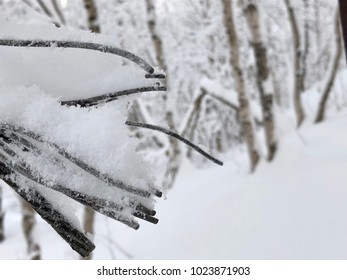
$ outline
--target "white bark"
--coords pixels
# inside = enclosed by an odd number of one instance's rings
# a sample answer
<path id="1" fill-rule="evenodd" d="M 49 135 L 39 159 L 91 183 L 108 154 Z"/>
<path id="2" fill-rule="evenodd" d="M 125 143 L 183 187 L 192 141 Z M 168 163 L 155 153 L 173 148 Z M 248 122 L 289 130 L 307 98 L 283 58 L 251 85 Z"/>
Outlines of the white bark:
<path id="1" fill-rule="evenodd" d="M 164 52 L 162 39 L 157 29 L 157 20 L 155 10 L 155 1 L 151 0 L 145 0 L 147 11 L 147 16 L 148 18 L 147 23 L 151 38 L 154 48 L 155 52 L 155 56 L 159 67 L 167 73 L 168 68 L 165 60 L 165 56 Z M 168 159 L 168 163 L 164 177 L 163 188 L 166 189 L 171 188 L 173 185 L 176 177 L 178 173 L 181 160 L 182 152 L 178 140 L 170 137 L 170 143 L 169 148 L 167 151 Z M 173 109 L 167 106 L 168 102 L 169 102 L 166 95 L 163 95 L 164 104 L 166 108 L 166 114 L 165 118 L 167 123 L 171 130 L 177 130 L 176 128 Z M 166 75 L 166 84 L 169 84 L 170 81 L 168 75 Z"/>
<path id="2" fill-rule="evenodd" d="M 260 96 L 260 100 L 263 118 L 263 127 L 264 125 L 266 144 L 268 153 L 267 158 L 270 162 L 273 159 L 277 149 L 277 142 L 275 138 L 275 122 L 273 114 L 273 94 L 266 85 L 270 78 L 270 72 L 268 64 L 267 52 L 261 32 L 261 26 L 259 14 L 259 8 L 256 1 L 250 0 L 246 0 L 244 3 L 244 12 L 251 36 L 251 44 L 253 48 L 256 64 L 257 85 Z"/>
<path id="3" fill-rule="evenodd" d="M 297 121 L 297 127 L 300 127 L 303 122 L 305 118 L 305 115 L 302 103 L 301 96 L 303 88 L 303 77 L 302 60 L 301 45 L 301 41 L 299 29 L 295 13 L 294 12 L 293 7 L 290 0 L 285 0 L 285 2 L 287 9 L 293 37 L 294 57 L 294 76 L 295 74 L 294 81 L 294 105 Z"/>
<path id="4" fill-rule="evenodd" d="M 241 124 L 246 141 L 247 145 L 251 168 L 251 171 L 254 171 L 259 160 L 259 155 L 256 149 L 255 144 L 255 137 L 254 133 L 252 120 L 250 107 L 248 98 L 246 94 L 244 76 L 241 68 L 240 61 L 239 44 L 234 22 L 233 9 L 233 4 L 231 0 L 222 0 L 224 16 L 224 22 L 227 32 L 230 48 L 230 63 L 232 67 L 234 77 L 236 86 L 236 90 L 238 94 L 240 118 Z"/>
<path id="5" fill-rule="evenodd" d="M 342 38 L 340 28 L 340 18 L 339 13 L 337 10 L 335 21 L 336 44 L 336 50 L 335 55 L 331 69 L 329 74 L 329 78 L 326 85 L 325 85 L 322 97 L 320 101 L 315 121 L 315 123 L 319 123 L 323 121 L 325 116 L 326 108 L 328 99 L 332 90 L 335 80 L 338 69 L 339 64 L 342 54 Z"/>

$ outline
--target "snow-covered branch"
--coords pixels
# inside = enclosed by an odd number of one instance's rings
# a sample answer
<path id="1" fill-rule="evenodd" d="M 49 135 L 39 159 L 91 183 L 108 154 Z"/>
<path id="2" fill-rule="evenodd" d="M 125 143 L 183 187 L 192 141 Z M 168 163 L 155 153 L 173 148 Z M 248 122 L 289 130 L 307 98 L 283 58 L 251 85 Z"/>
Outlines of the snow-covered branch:
<path id="1" fill-rule="evenodd" d="M 27 189 L 23 188 L 13 181 L 10 176 L 12 173 L 10 169 L 2 162 L 0 160 L 0 178 L 9 186 L 20 196 L 29 203 L 32 207 L 47 223 L 51 225 L 54 230 L 70 245 L 73 250 L 74 250 L 82 256 L 87 256 L 95 249 L 95 245 L 93 243 L 83 232 L 70 222 L 66 218 L 64 214 L 55 207 L 41 194 L 37 191 L 33 189 Z"/>
<path id="2" fill-rule="evenodd" d="M 102 52 L 103 53 L 108 53 L 117 55 L 122 57 L 135 63 L 149 73 L 152 74 L 154 73 L 154 68 L 147 63 L 146 61 L 132 53 L 115 47 L 95 43 L 87 42 L 70 41 L 48 40 L 28 40 L 6 39 L 0 39 L 0 46 L 19 47 L 42 48 L 63 48 L 84 49 Z"/>

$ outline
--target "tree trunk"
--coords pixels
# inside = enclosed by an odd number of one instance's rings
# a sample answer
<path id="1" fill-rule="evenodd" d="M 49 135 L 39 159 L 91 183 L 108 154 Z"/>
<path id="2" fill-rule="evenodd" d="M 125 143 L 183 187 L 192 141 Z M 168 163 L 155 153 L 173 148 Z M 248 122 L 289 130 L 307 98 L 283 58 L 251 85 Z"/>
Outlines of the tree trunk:
<path id="1" fill-rule="evenodd" d="M 258 91 L 260 95 L 260 99 L 263 118 L 263 124 L 265 132 L 266 145 L 268 154 L 267 158 L 269 162 L 273 159 L 277 149 L 277 142 L 275 138 L 275 128 L 273 112 L 273 93 L 266 87 L 266 83 L 269 83 L 270 76 L 270 72 L 268 64 L 267 51 L 262 38 L 259 14 L 259 9 L 255 1 L 251 0 L 247 0 L 244 8 L 244 12 L 251 35 L 251 42 L 254 52 L 256 62 L 257 76 L 257 83 Z"/>
<path id="2" fill-rule="evenodd" d="M 92 209 L 88 207 L 85 207 L 84 210 L 84 214 L 83 227 L 85 232 L 92 235 L 94 234 L 94 229 L 95 215 L 95 211 Z M 91 253 L 86 257 L 81 257 L 81 259 L 87 260 L 91 260 L 92 258 L 92 253 Z"/>
<path id="3" fill-rule="evenodd" d="M 310 49 L 310 41 L 309 30 L 309 26 L 310 14 L 309 16 L 310 5 L 308 0 L 304 0 L 305 17 L 304 28 L 304 45 L 302 59 L 302 91 L 305 91 L 306 86 L 307 66 L 307 60 Z"/>
<path id="4" fill-rule="evenodd" d="M 289 19 L 293 35 L 294 51 L 295 52 L 294 59 L 294 76 L 295 74 L 294 83 L 294 106 L 296 114 L 297 122 L 297 127 L 300 127 L 304 120 L 305 115 L 302 103 L 301 96 L 303 89 L 304 82 L 303 81 L 303 69 L 302 62 L 301 45 L 300 34 L 298 26 L 296 17 L 292 6 L 290 0 L 285 0 L 285 2 L 289 16 Z"/>
<path id="5" fill-rule="evenodd" d="M 246 140 L 250 162 L 251 168 L 252 173 L 255 169 L 259 160 L 259 155 L 256 149 L 255 144 L 255 137 L 253 127 L 249 102 L 246 92 L 245 87 L 245 83 L 242 70 L 240 64 L 239 44 L 237 35 L 234 23 L 233 14 L 233 4 L 231 0 L 222 0 L 224 16 L 224 22 L 227 32 L 230 48 L 230 63 L 232 67 L 234 77 L 236 85 L 236 90 L 238 94 L 239 105 L 240 109 L 240 118 L 241 124 Z"/>
<path id="6" fill-rule="evenodd" d="M 326 108 L 327 102 L 330 94 L 332 90 L 338 69 L 339 64 L 342 53 L 342 40 L 340 28 L 340 20 L 339 12 L 337 12 L 336 15 L 335 22 L 336 44 L 336 51 L 328 81 L 324 89 L 322 97 L 320 101 L 315 121 L 315 123 L 319 123 L 323 121 L 324 119 Z"/>
<path id="7" fill-rule="evenodd" d="M 89 30 L 94 33 L 100 33 L 101 31 L 100 24 L 99 26 L 98 19 L 98 12 L 94 0 L 84 0 L 85 8 L 87 13 L 88 27 Z M 92 208 L 85 207 L 84 210 L 83 226 L 85 231 L 89 234 L 93 235 L 94 233 L 95 212 Z M 81 259 L 90 260 L 91 260 L 93 256 L 91 252 L 87 257 Z"/>
<path id="8" fill-rule="evenodd" d="M 31 260 L 40 260 L 41 256 L 40 247 L 35 240 L 34 235 L 34 228 L 36 223 L 35 218 L 35 211 L 34 211 L 29 203 L 23 200 L 21 200 L 22 210 L 22 225 L 24 237 L 26 241 L 27 245 L 27 253 Z"/>
<path id="9" fill-rule="evenodd" d="M 159 67 L 167 73 L 168 68 L 166 64 L 162 40 L 160 35 L 157 31 L 157 22 L 156 18 L 154 0 L 145 0 L 146 7 L 148 20 L 147 21 L 148 28 L 150 33 L 155 52 L 156 59 Z M 179 170 L 181 159 L 182 152 L 178 140 L 174 138 L 170 138 L 170 146 L 167 152 L 168 160 L 168 164 L 165 172 L 163 184 L 163 188 L 166 189 L 171 188 L 173 185 Z M 173 108 L 168 107 L 167 105 L 169 102 L 167 99 L 167 95 L 162 95 L 164 103 L 166 110 L 166 114 L 165 118 L 167 123 L 171 130 L 177 130 L 174 119 L 174 113 Z M 166 84 L 169 85 L 169 78 L 166 74 Z"/>
<path id="10" fill-rule="evenodd" d="M 1 242 L 5 239 L 4 226 L 4 212 L 2 203 L 3 201 L 3 190 L 1 186 L 0 187 L 0 242 Z"/>
<path id="11" fill-rule="evenodd" d="M 317 53 L 319 53 L 321 49 L 322 42 L 321 37 L 321 26 L 320 28 L 321 22 L 321 15 L 320 8 L 321 10 L 320 2 L 316 1 L 314 3 L 314 14 L 315 12 L 314 19 L 314 31 L 316 40 L 315 41 L 315 46 Z M 316 76 L 316 80 L 321 80 L 322 72 L 323 67 L 321 67 L 321 60 L 319 56 L 316 62 L 315 72 Z"/>
<path id="12" fill-rule="evenodd" d="M 343 0 L 339 0 L 340 15 L 342 28 L 342 32 L 344 40 L 345 51 L 346 57 L 347 59 L 347 1 Z"/>
<path id="13" fill-rule="evenodd" d="M 100 33 L 100 26 L 98 22 L 98 14 L 95 2 L 93 1 L 95 0 L 84 0 L 84 3 L 87 14 L 88 26 L 88 28 L 91 32 L 96 33 Z"/>

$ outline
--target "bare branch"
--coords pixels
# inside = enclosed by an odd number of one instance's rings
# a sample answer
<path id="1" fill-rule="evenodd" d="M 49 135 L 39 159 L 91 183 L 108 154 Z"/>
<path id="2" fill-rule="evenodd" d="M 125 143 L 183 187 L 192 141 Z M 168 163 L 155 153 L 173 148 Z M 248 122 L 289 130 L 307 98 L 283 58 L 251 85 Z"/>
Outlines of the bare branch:
<path id="1" fill-rule="evenodd" d="M 95 249 L 95 245 L 87 238 L 85 234 L 78 230 L 73 224 L 66 220 L 63 214 L 59 211 L 41 195 L 38 191 L 31 189 L 26 189 L 22 188 L 10 179 L 8 175 L 12 173 L 6 166 L 5 164 L 0 161 L 0 178 L 8 185 L 19 195 L 30 204 L 35 211 L 69 244 L 73 250 L 74 250 L 82 256 L 87 256 Z"/>
<path id="2" fill-rule="evenodd" d="M 195 150 L 196 151 L 208 159 L 219 165 L 223 166 L 223 162 L 213 157 L 194 144 L 189 141 L 178 134 L 174 132 L 159 126 L 141 123 L 134 122 L 130 121 L 126 121 L 126 123 L 125 124 L 129 126 L 143 128 L 158 131 L 168 135 L 179 140 Z"/>
<path id="3" fill-rule="evenodd" d="M 116 187 L 118 188 L 134 194 L 146 197 L 150 197 L 152 193 L 141 189 L 138 189 L 132 186 L 126 184 L 121 181 L 113 179 L 106 174 L 100 172 L 86 163 L 80 160 L 61 148 L 56 144 L 43 139 L 42 137 L 32 132 L 28 132 L 22 128 L 18 128 L 11 126 L 7 124 L 2 126 L 4 128 L 9 129 L 17 133 L 24 134 L 24 135 L 33 139 L 39 142 L 48 144 L 50 147 L 55 149 L 57 153 L 76 165 L 80 168 L 86 172 L 99 179 L 110 186 Z M 21 138 L 21 143 L 29 148 L 33 148 L 32 145 Z M 160 197 L 161 193 L 155 190 L 151 190 L 154 194 Z M 16 136 L 12 134 L 11 137 L 12 139 L 16 139 Z"/>
<path id="4" fill-rule="evenodd" d="M 96 43 L 86 42 L 70 41 L 48 40 L 28 40 L 6 39 L 0 39 L 0 46 L 21 47 L 46 48 L 53 48 L 51 47 L 60 48 L 65 48 L 84 49 L 98 51 L 103 53 L 107 53 L 116 55 L 124 58 L 129 60 L 133 62 L 152 75 L 154 72 L 154 68 L 141 58 L 130 52 L 114 47 L 100 44 Z"/>
<path id="5" fill-rule="evenodd" d="M 24 177 L 40 185 L 61 193 L 74 200 L 100 213 L 123 223 L 135 229 L 139 229 L 139 225 L 135 222 L 131 220 L 124 218 L 120 212 L 124 208 L 112 202 L 92 196 L 76 191 L 70 189 L 58 184 L 47 184 L 44 179 L 40 176 L 36 174 L 35 175 L 27 168 L 11 162 L 8 156 L 7 156 L 0 152 L 0 161 L 4 163 L 11 171 Z M 2 144 L 5 144 L 0 140 L 0 145 L 6 153 L 12 156 L 17 156 L 15 152 Z"/>
<path id="6" fill-rule="evenodd" d="M 167 91 L 166 87 L 162 86 L 152 86 L 150 87 L 145 87 L 126 90 L 121 91 L 113 93 L 106 94 L 89 98 L 85 99 L 74 100 L 66 101 L 60 101 L 61 105 L 73 106 L 88 107 L 96 106 L 102 104 L 103 104 L 117 100 L 120 97 L 124 96 L 128 96 L 134 94 L 146 92 L 158 92 Z"/>

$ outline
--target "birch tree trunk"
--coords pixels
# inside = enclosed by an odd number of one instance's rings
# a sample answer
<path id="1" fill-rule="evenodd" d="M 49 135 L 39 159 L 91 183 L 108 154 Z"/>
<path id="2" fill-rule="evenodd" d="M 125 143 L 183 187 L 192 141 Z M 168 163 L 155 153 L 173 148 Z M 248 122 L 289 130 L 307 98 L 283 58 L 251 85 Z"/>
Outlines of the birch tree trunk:
<path id="1" fill-rule="evenodd" d="M 320 8 L 321 10 L 320 3 L 317 1 L 315 1 L 314 6 L 314 23 L 315 41 L 315 45 L 317 53 L 321 50 L 322 43 L 321 36 L 321 21 L 320 19 L 321 15 Z M 318 58 L 315 64 L 316 64 L 316 70 L 315 68 L 316 76 L 316 80 L 321 80 L 321 68 L 322 70 L 321 64 L 321 60 L 319 56 Z"/>
<path id="2" fill-rule="evenodd" d="M 340 15 L 338 10 L 335 17 L 335 23 L 336 45 L 336 51 L 335 55 L 327 83 L 324 89 L 322 97 L 320 101 L 315 121 L 315 123 L 319 123 L 323 121 L 325 116 L 326 107 L 329 96 L 332 90 L 338 69 L 339 64 L 342 53 L 342 38 L 340 28 Z"/>
<path id="3" fill-rule="evenodd" d="M 148 20 L 147 21 L 148 28 L 150 33 L 152 42 L 154 47 L 156 59 L 159 67 L 167 73 L 167 66 L 165 61 L 165 57 L 164 53 L 163 44 L 161 37 L 157 30 L 157 20 L 156 18 L 154 0 L 145 0 L 146 7 Z M 181 149 L 178 140 L 174 138 L 170 138 L 170 147 L 167 152 L 169 158 L 168 163 L 164 177 L 163 187 L 166 189 L 171 188 L 173 185 L 176 177 L 178 173 L 181 160 Z M 173 108 L 167 106 L 168 101 L 166 95 L 162 95 L 163 99 L 166 109 L 166 114 L 165 118 L 167 123 L 172 130 L 177 130 L 174 120 L 174 115 Z M 167 86 L 170 81 L 168 75 L 166 75 L 166 80 Z"/>
<path id="4" fill-rule="evenodd" d="M 87 13 L 88 27 L 89 30 L 94 33 L 100 33 L 101 31 L 100 24 L 99 26 L 98 19 L 98 14 L 96 6 L 94 0 L 84 0 L 85 8 Z M 86 207 L 84 209 L 83 225 L 84 231 L 92 235 L 94 234 L 95 212 L 93 209 Z M 89 260 L 92 259 L 92 253 L 91 253 L 86 257 L 81 259 Z"/>
<path id="5" fill-rule="evenodd" d="M 245 83 L 243 73 L 240 65 L 240 61 L 239 44 L 237 35 L 234 23 L 233 12 L 233 4 L 231 0 L 222 0 L 224 17 L 224 22 L 227 32 L 230 48 L 230 64 L 231 64 L 236 85 L 236 90 L 238 94 L 240 119 L 241 124 L 243 132 L 244 133 L 247 145 L 249 158 L 250 160 L 251 171 L 252 173 L 255 169 L 259 160 L 259 155 L 256 149 L 255 144 L 255 138 L 249 102 L 248 98 L 246 94 Z"/>
<path id="6" fill-rule="evenodd" d="M 40 247 L 36 241 L 35 242 L 34 234 L 34 230 L 36 222 L 35 216 L 35 212 L 32 208 L 30 204 L 23 200 L 21 200 L 22 212 L 22 225 L 24 237 L 26 241 L 27 247 L 27 253 L 30 259 L 33 260 L 40 260 L 41 258 L 41 251 Z"/>
<path id="7" fill-rule="evenodd" d="M 304 28 L 304 45 L 302 59 L 302 91 L 305 91 L 306 86 L 307 66 L 307 60 L 310 49 L 310 45 L 309 26 L 309 22 L 310 18 L 309 15 L 310 7 L 309 0 L 303 0 L 304 2 L 305 15 Z"/>
<path id="8" fill-rule="evenodd" d="M 91 32 L 98 33 L 100 33 L 100 26 L 98 22 L 98 14 L 95 2 L 93 1 L 95 0 L 84 0 L 84 3 L 87 14 L 88 28 Z"/>
<path id="9" fill-rule="evenodd" d="M 293 36 L 294 58 L 294 105 L 297 121 L 297 127 L 300 127 L 304 120 L 305 115 L 302 103 L 301 96 L 303 89 L 304 82 L 303 79 L 304 78 L 303 74 L 304 72 L 302 62 L 301 42 L 299 29 L 296 17 L 292 6 L 290 0 L 285 0 L 285 4 L 287 8 L 290 23 Z"/>
<path id="10" fill-rule="evenodd" d="M 263 124 L 265 132 L 265 137 L 268 155 L 267 156 L 268 162 L 273 159 L 277 149 L 277 142 L 275 138 L 275 126 L 273 112 L 273 94 L 272 89 L 269 88 L 270 82 L 270 72 L 268 64 L 267 51 L 262 38 L 261 29 L 261 25 L 259 15 L 259 9 L 255 0 L 246 0 L 244 3 L 244 12 L 251 36 L 251 43 L 254 53 L 256 62 L 257 78 L 256 76 L 258 90 L 260 97 L 261 106 L 263 118 Z"/>

